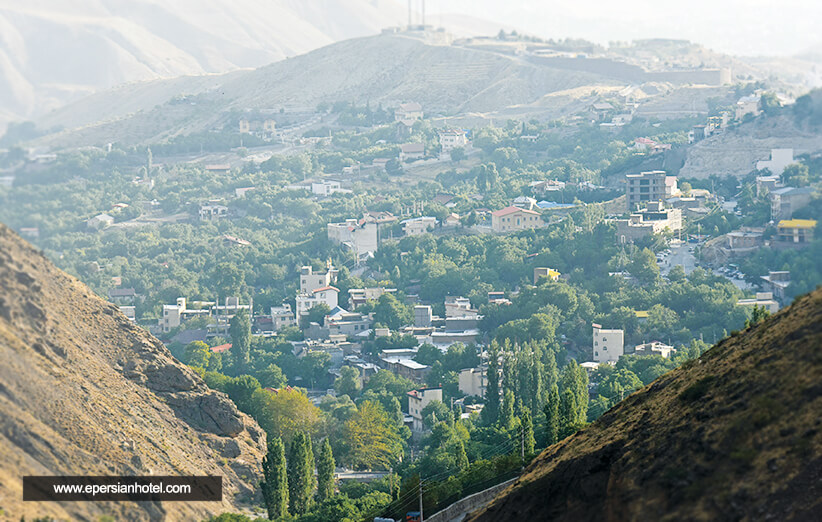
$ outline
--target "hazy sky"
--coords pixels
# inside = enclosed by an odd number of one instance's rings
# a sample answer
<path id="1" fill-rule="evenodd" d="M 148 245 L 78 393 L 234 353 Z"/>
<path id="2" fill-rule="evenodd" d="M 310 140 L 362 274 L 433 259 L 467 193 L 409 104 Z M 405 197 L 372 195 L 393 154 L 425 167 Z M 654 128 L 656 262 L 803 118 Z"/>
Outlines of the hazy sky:
<path id="1" fill-rule="evenodd" d="M 428 22 L 437 24 L 437 13 L 459 13 L 507 24 L 538 36 L 554 38 L 572 36 L 581 37 L 601 43 L 610 41 L 660 37 L 686 39 L 703 44 L 715 50 L 734 54 L 749 55 L 755 54 L 776 55 L 796 54 L 822 45 L 822 0 L 618 0 L 614 1 L 588 0 L 554 1 L 549 0 L 426 0 L 426 11 L 431 14 Z"/>

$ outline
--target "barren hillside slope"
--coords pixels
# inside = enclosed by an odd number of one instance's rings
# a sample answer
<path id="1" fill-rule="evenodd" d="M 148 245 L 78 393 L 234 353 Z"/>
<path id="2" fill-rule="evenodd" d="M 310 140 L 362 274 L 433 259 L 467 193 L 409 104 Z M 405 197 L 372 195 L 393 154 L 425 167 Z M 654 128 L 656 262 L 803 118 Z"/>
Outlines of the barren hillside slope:
<path id="1" fill-rule="evenodd" d="M 195 519 L 239 507 L 255 494 L 260 462 L 265 450 L 265 435 L 253 420 L 240 413 L 226 396 L 209 389 L 193 371 L 176 361 L 159 341 L 129 322 L 116 307 L 96 297 L 86 286 L 58 269 L 5 226 L 0 224 L 0 422 L 0 513 L 15 519 L 45 516 L 93 520 L 107 514 L 118 520 Z M 224 497 L 223 503 L 22 503 L 22 475 L 130 475 L 223 475 Z"/>
<path id="2" fill-rule="evenodd" d="M 168 137 L 169 133 L 186 134 L 220 127 L 219 119 L 229 110 L 277 110 L 281 108 L 314 109 L 318 103 L 343 101 L 392 105 L 411 100 L 421 103 L 428 114 L 495 111 L 509 106 L 533 103 L 549 93 L 587 86 L 618 85 L 615 81 L 590 73 L 555 69 L 526 62 L 515 57 L 454 46 L 430 45 L 420 40 L 400 35 L 381 35 L 342 41 L 292 59 L 285 60 L 251 71 L 239 71 L 221 76 L 179 78 L 123 87 L 94 95 L 52 113 L 37 122 L 44 129 L 62 125 L 67 131 L 36 140 L 38 144 L 59 147 L 86 145 L 102 145 L 109 142 L 147 143 Z M 198 94 L 195 103 L 168 103 L 174 96 Z"/>
<path id="3" fill-rule="evenodd" d="M 593 520 L 611 521 L 754 520 L 805 521 L 822 520 L 822 289 L 818 289 L 756 327 L 722 341 L 698 359 L 666 375 L 619 404 L 586 429 L 545 450 L 506 491 L 484 510 L 469 517 L 471 521 L 548 520 L 570 521 Z"/>

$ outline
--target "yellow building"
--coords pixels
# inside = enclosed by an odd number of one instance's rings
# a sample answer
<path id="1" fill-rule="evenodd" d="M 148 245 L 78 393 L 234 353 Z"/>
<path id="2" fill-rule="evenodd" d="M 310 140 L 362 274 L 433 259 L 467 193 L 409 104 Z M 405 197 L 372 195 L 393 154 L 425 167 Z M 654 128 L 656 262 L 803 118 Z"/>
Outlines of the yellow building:
<path id="1" fill-rule="evenodd" d="M 554 269 L 546 267 L 534 267 L 534 284 L 536 285 L 541 278 L 547 278 L 553 281 L 557 281 L 561 275 L 560 272 Z"/>
<path id="2" fill-rule="evenodd" d="M 785 244 L 803 245 L 813 241 L 814 234 L 814 230 L 817 224 L 817 220 L 801 219 L 793 219 L 789 220 L 781 220 L 778 224 L 778 242 Z"/>
<path id="3" fill-rule="evenodd" d="M 510 232 L 536 228 L 542 226 L 543 222 L 540 213 L 534 211 L 513 206 L 508 207 L 491 213 L 492 219 L 492 229 L 496 232 Z"/>

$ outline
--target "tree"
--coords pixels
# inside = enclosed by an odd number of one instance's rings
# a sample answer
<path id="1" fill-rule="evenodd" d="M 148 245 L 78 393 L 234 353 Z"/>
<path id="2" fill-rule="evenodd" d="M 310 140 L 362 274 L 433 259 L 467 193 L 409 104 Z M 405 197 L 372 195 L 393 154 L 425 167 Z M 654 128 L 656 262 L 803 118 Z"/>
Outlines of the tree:
<path id="1" fill-rule="evenodd" d="M 265 369 L 259 372 L 257 376 L 259 381 L 260 381 L 261 387 L 278 389 L 284 387 L 287 383 L 287 379 L 281 368 L 274 363 L 268 365 Z"/>
<path id="2" fill-rule="evenodd" d="M 243 375 L 230 379 L 226 382 L 224 390 L 241 411 L 249 414 L 253 412 L 253 402 L 252 398 L 254 393 L 261 388 L 259 381 L 254 377 L 247 375 Z"/>
<path id="3" fill-rule="evenodd" d="M 305 316 L 302 316 L 301 322 L 303 327 L 309 326 L 313 322 L 323 326 L 324 319 L 329 313 L 331 310 L 327 304 L 323 303 L 318 303 L 309 310 Z"/>
<path id="4" fill-rule="evenodd" d="M 306 376 L 309 380 L 313 389 L 317 382 L 324 382 L 328 375 L 328 371 L 331 365 L 331 358 L 329 353 L 325 351 L 311 351 L 302 358 L 302 366 Z"/>
<path id="5" fill-rule="evenodd" d="M 451 150 L 450 155 L 452 161 L 457 162 L 464 160 L 467 156 L 467 155 L 463 147 L 458 147 Z"/>
<path id="6" fill-rule="evenodd" d="M 314 459 L 310 437 L 304 432 L 300 431 L 296 433 L 292 442 L 288 462 L 288 483 L 290 506 L 290 512 L 294 515 L 305 515 L 310 509 L 315 487 L 314 467 Z"/>
<path id="7" fill-rule="evenodd" d="M 352 398 L 356 398 L 360 394 L 362 387 L 359 371 L 356 367 L 345 366 L 340 369 L 340 376 L 334 382 L 334 388 L 338 396 L 339 395 L 347 395 Z"/>
<path id="8" fill-rule="evenodd" d="M 183 362 L 188 365 L 193 367 L 197 367 L 205 369 L 209 367 L 209 361 L 212 355 L 212 353 L 208 345 L 201 341 L 194 341 L 186 345 L 183 357 Z"/>
<path id="9" fill-rule="evenodd" d="M 571 389 L 565 389 L 560 398 L 559 419 L 560 417 L 560 432 L 559 436 L 562 440 L 576 431 L 578 426 L 579 411 L 577 405 L 577 400 L 575 395 Z"/>
<path id="10" fill-rule="evenodd" d="M 344 443 L 348 450 L 348 459 L 353 467 L 359 469 L 389 469 L 395 457 L 403 450 L 397 428 L 379 403 L 371 401 L 363 401 L 359 405 L 356 413 L 344 424 Z"/>
<path id="11" fill-rule="evenodd" d="M 746 320 L 746 328 L 754 326 L 763 321 L 770 315 L 770 312 L 763 306 L 754 305 L 750 319 Z"/>
<path id="12" fill-rule="evenodd" d="M 323 442 L 317 464 L 317 477 L 318 487 L 317 492 L 319 501 L 323 501 L 331 497 L 334 493 L 335 486 L 334 479 L 335 462 L 329 440 L 326 438 Z"/>
<path id="13" fill-rule="evenodd" d="M 560 414 L 560 398 L 557 385 L 553 384 L 548 395 L 548 400 L 545 406 L 544 411 L 546 418 L 546 442 L 549 446 L 555 443 L 559 440 L 559 435 L 561 423 Z"/>
<path id="14" fill-rule="evenodd" d="M 399 175 L 403 173 L 403 167 L 401 162 L 397 158 L 393 158 L 386 162 L 385 168 L 386 172 L 390 175 Z"/>
<path id="15" fill-rule="evenodd" d="M 413 312 L 410 307 L 402 303 L 391 293 L 385 293 L 379 299 L 374 310 L 374 317 L 375 321 L 384 325 L 393 330 L 398 330 L 401 326 L 413 323 Z"/>
<path id="16" fill-rule="evenodd" d="M 437 423 L 450 420 L 450 410 L 444 403 L 438 400 L 433 400 L 424 407 L 421 413 L 424 422 L 429 428 L 433 428 Z"/>
<path id="17" fill-rule="evenodd" d="M 782 180 L 785 185 L 797 187 L 804 187 L 810 185 L 810 174 L 808 165 L 797 163 L 786 166 L 782 174 Z"/>
<path id="18" fill-rule="evenodd" d="M 644 284 L 653 284 L 659 279 L 659 267 L 657 263 L 655 254 L 649 248 L 645 248 L 635 253 L 629 266 L 629 272 L 638 280 Z"/>
<path id="19" fill-rule="evenodd" d="M 499 418 L 497 423 L 501 429 L 508 430 L 512 429 L 514 426 L 514 407 L 515 397 L 513 392 L 510 388 L 505 391 Z"/>
<path id="20" fill-rule="evenodd" d="M 536 443 L 535 439 L 532 418 L 529 409 L 525 408 L 520 418 L 521 431 L 521 437 L 523 438 L 524 450 L 525 455 L 532 455 L 534 452 Z"/>
<path id="21" fill-rule="evenodd" d="M 268 519 L 275 520 L 287 515 L 289 496 L 286 464 L 285 449 L 281 439 L 277 437 L 269 441 L 267 454 L 264 458 L 262 463 L 263 475 L 261 486 L 264 501 L 268 512 Z"/>
<path id="22" fill-rule="evenodd" d="M 774 115 L 778 112 L 781 107 L 781 103 L 775 93 L 769 92 L 764 92 L 760 97 L 760 104 L 764 113 L 770 116 Z"/>
<path id="23" fill-rule="evenodd" d="M 215 268 L 212 274 L 212 284 L 216 289 L 219 296 L 235 296 L 240 293 L 243 288 L 244 284 L 243 274 L 237 266 L 233 263 L 224 262 L 218 264 Z"/>
<path id="24" fill-rule="evenodd" d="M 280 389 L 276 394 L 262 388 L 255 390 L 251 398 L 251 407 L 254 418 L 265 431 L 269 437 L 281 437 L 286 444 L 290 444 L 296 433 L 301 432 L 311 434 L 316 431 L 320 423 L 320 411 L 305 394 L 298 390 L 289 388 Z"/>
<path id="25" fill-rule="evenodd" d="M 573 423 L 580 424 L 585 422 L 587 418 L 588 393 L 588 378 L 587 373 L 576 361 L 572 360 L 563 368 L 560 381 L 563 392 L 570 391 L 574 396 L 574 410 L 576 417 L 570 421 Z"/>
<path id="26" fill-rule="evenodd" d="M 245 371 L 250 361 L 250 348 L 251 328 L 250 319 L 247 311 L 243 309 L 238 312 L 230 321 L 229 332 L 232 342 L 231 350 L 234 362 L 234 371 L 239 374 Z"/>
<path id="27" fill-rule="evenodd" d="M 498 370 L 499 360 L 499 346 L 496 341 L 492 341 L 489 361 L 486 376 L 487 383 L 486 388 L 486 403 L 482 411 L 482 416 L 486 425 L 492 425 L 496 423 L 499 415 L 500 398 L 499 395 L 499 374 Z"/>
<path id="28" fill-rule="evenodd" d="M 455 445 L 456 464 L 458 469 L 461 471 L 469 468 L 469 461 L 467 456 L 463 442 L 460 440 L 458 440 Z"/>
<path id="29" fill-rule="evenodd" d="M 682 265 L 676 265 L 672 267 L 667 276 L 668 280 L 672 282 L 681 282 L 686 280 L 687 275 Z"/>

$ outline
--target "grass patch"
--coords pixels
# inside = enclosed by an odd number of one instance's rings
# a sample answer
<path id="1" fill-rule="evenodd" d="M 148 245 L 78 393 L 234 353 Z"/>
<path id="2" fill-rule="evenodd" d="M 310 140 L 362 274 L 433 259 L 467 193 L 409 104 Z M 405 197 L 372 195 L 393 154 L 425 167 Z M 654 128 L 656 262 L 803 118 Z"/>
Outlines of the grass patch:
<path id="1" fill-rule="evenodd" d="M 679 396 L 679 399 L 687 403 L 695 402 L 703 397 L 708 391 L 713 382 L 716 380 L 716 376 L 708 376 L 698 381 L 684 390 Z"/>

